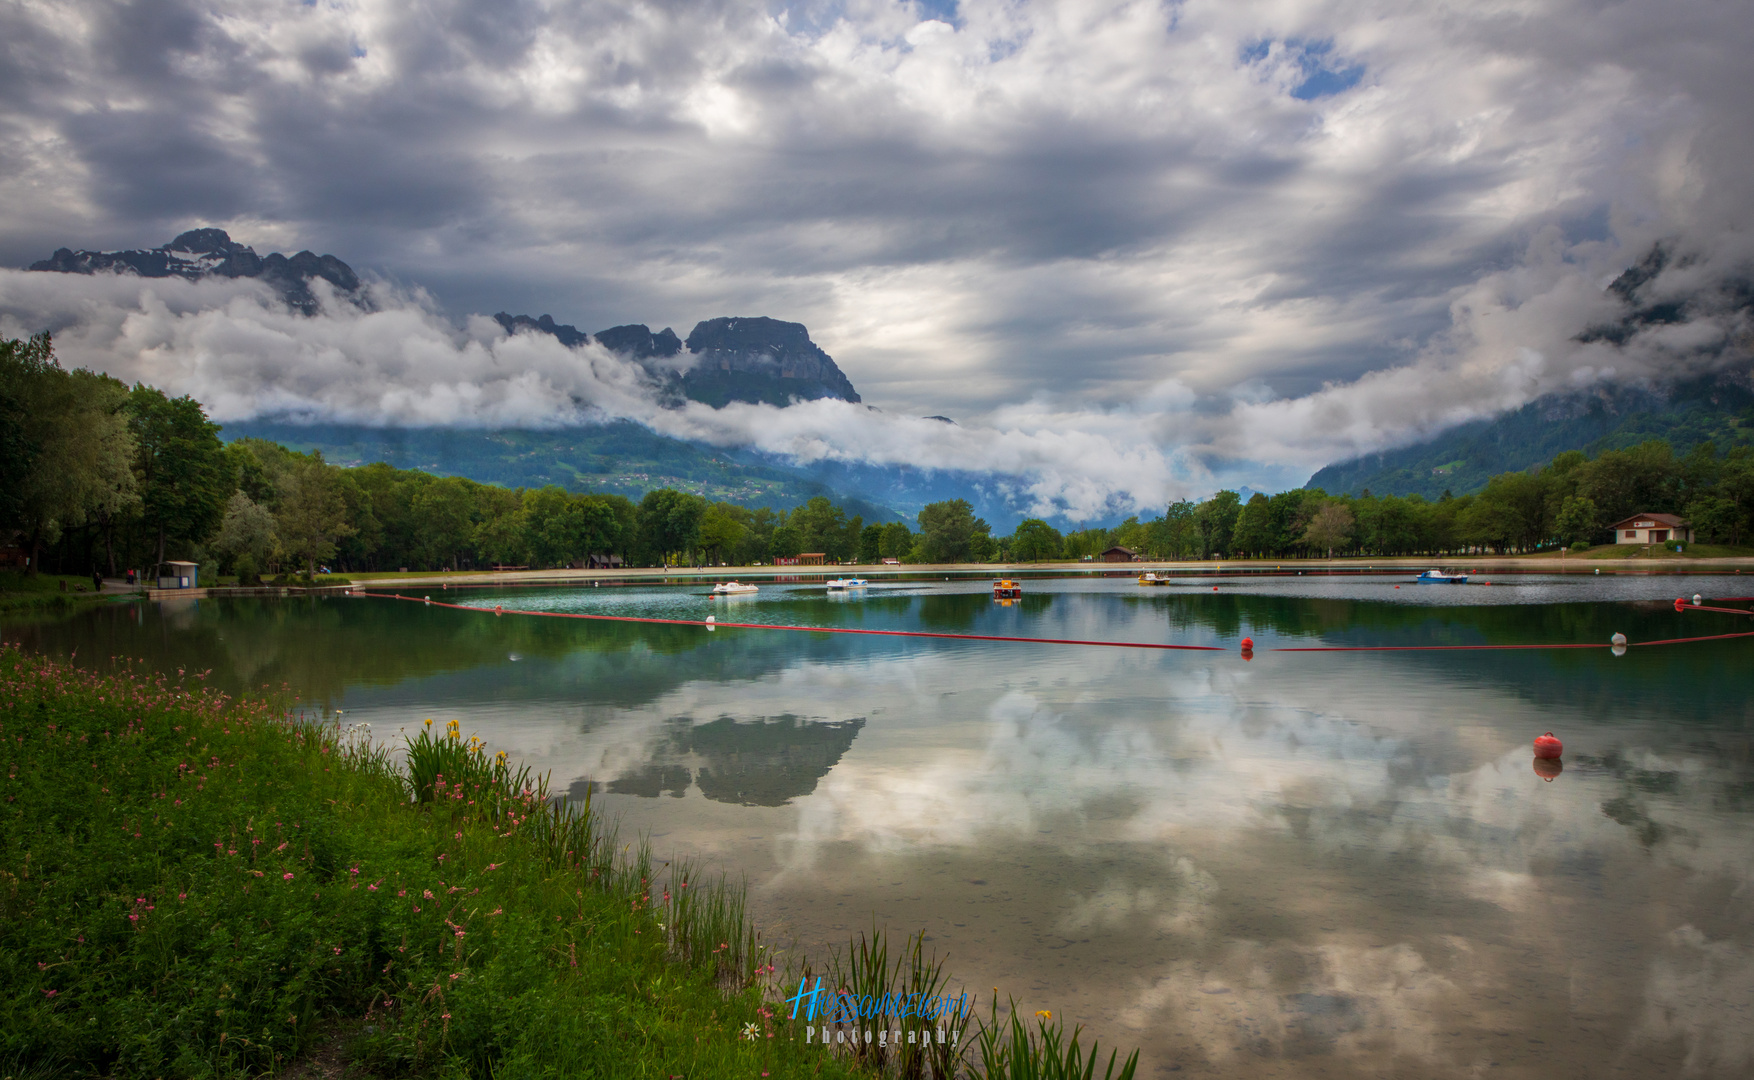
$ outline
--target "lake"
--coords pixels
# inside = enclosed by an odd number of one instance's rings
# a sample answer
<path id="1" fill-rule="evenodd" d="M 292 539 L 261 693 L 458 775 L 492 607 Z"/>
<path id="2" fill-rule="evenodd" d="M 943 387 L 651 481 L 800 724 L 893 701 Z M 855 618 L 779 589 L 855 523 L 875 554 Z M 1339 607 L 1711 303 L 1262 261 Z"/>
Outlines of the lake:
<path id="1" fill-rule="evenodd" d="M 985 1012 L 990 990 L 1085 1025 L 1107 1044 L 1143 1048 L 1140 1076 L 1748 1076 L 1754 1053 L 1754 638 L 1647 647 L 1553 651 L 1274 652 L 1300 646 L 1644 641 L 1754 629 L 1745 617 L 1673 610 L 1674 597 L 1754 595 L 1746 576 L 1486 575 L 1492 585 L 1416 586 L 1404 575 L 1207 577 L 1147 590 L 1126 576 L 1028 579 L 1020 603 L 996 605 L 985 580 L 884 582 L 851 597 L 828 596 L 820 583 L 766 584 L 753 596 L 714 600 L 701 584 L 417 591 L 475 611 L 376 598 L 244 599 L 112 606 L 63 621 L 4 626 L 5 639 L 88 662 L 128 655 L 165 670 L 205 671 L 226 690 L 288 684 L 309 707 L 393 739 L 428 716 L 478 735 L 621 819 L 623 834 L 648 833 L 658 855 L 696 858 L 748 879 L 752 914 L 767 935 L 818 955 L 877 922 L 898 936 L 921 929 Z M 1222 646 L 1211 653 L 595 622 L 492 612 L 495 606 L 552 612 Z M 1532 768 L 1531 739 L 1550 729 L 1565 741 L 1563 771 L 1549 779 Z"/>

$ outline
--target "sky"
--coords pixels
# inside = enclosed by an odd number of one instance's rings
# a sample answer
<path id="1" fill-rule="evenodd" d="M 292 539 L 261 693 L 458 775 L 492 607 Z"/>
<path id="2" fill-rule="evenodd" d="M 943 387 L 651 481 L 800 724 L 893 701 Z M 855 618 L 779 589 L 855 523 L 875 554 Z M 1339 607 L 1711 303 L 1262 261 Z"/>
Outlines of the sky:
<path id="1" fill-rule="evenodd" d="M 21 268 L 59 248 L 150 248 L 195 225 L 217 225 L 259 250 L 333 252 L 374 281 L 379 311 L 285 322 L 249 290 L 32 281 L 0 269 L 0 333 L 55 327 L 69 359 L 200 395 L 225 419 L 281 412 L 383 423 L 560 423 L 589 408 L 638 418 L 670 433 L 792 454 L 1023 470 L 1046 505 L 1149 504 L 1231 483 L 1269 490 L 1300 484 L 1320 465 L 1520 405 L 1542 393 L 1745 361 L 1752 340 L 1745 313 L 1712 310 L 1619 347 L 1573 339 L 1617 312 L 1604 286 L 1659 242 L 1678 254 L 1653 291 L 1716 293 L 1749 274 L 1754 193 L 1754 21 L 1744 0 L 1597 0 L 1202 2 L 683 2 L 15 0 L 0 7 L 0 266 Z M 478 318 L 499 311 L 550 315 L 590 331 L 632 321 L 679 330 L 720 314 L 802 321 L 879 413 L 854 418 L 848 406 L 657 415 L 607 355 L 530 357 Z M 954 416 L 959 432 L 928 431 L 911 418 Z"/>

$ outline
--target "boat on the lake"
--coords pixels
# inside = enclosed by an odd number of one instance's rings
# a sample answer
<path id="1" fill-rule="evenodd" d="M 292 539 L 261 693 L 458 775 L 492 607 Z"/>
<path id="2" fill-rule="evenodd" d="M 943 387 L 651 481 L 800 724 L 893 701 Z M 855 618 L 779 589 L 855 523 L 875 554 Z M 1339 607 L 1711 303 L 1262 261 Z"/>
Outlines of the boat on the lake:
<path id="1" fill-rule="evenodd" d="M 712 590 L 713 595 L 725 595 L 754 593 L 758 591 L 758 586 L 731 581 L 715 584 Z"/>
<path id="2" fill-rule="evenodd" d="M 1016 599 L 1021 598 L 1022 590 L 1020 582 L 1009 579 L 1000 579 L 993 582 L 993 595 L 995 599 Z"/>
<path id="3" fill-rule="evenodd" d="M 1154 572 L 1144 572 L 1137 578 L 1137 583 L 1142 586 L 1161 586 L 1170 584 L 1170 579 L 1167 575 L 1161 576 Z"/>
<path id="4" fill-rule="evenodd" d="M 1416 579 L 1417 583 L 1454 584 L 1460 584 L 1468 582 L 1468 575 L 1464 573 L 1449 573 L 1436 568 L 1430 569 L 1419 575 Z"/>
<path id="5" fill-rule="evenodd" d="M 828 590 L 844 590 L 866 588 L 869 580 L 855 577 L 849 578 L 830 579 L 825 583 Z"/>

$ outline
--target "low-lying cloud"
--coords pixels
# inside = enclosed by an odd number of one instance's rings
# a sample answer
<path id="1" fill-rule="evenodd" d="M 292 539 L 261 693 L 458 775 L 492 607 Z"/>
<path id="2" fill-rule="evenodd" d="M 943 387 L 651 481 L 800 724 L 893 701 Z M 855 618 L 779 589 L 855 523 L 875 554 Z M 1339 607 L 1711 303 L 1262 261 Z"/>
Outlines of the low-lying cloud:
<path id="1" fill-rule="evenodd" d="M 957 425 L 885 413 L 832 398 L 779 407 L 737 403 L 718 410 L 693 401 L 676 408 L 661 405 L 659 385 L 644 368 L 595 344 L 571 348 L 543 333 L 508 334 L 491 318 L 473 315 L 458 327 L 421 295 L 408 296 L 375 284 L 369 311 L 340 300 L 318 287 L 323 309 L 313 317 L 292 313 L 257 283 L 0 271 L 0 334 L 16 336 L 50 328 L 63 362 L 196 397 L 220 423 L 265 419 L 397 427 L 549 428 L 627 419 L 661 433 L 724 447 L 750 447 L 806 463 L 826 460 L 992 473 L 1015 479 L 1020 495 L 1043 512 L 1095 516 L 1120 508 L 1145 509 L 1196 488 L 1201 469 L 1181 448 L 1154 438 L 1163 414 L 1127 408 L 1099 414 L 1023 406 L 1000 410 L 993 425 Z M 1159 396 L 1159 405 L 1190 399 Z"/>
<path id="2" fill-rule="evenodd" d="M 1678 257 L 1639 294 L 1642 304 L 1685 303 L 1687 319 L 1632 328 L 1623 342 L 1579 340 L 1589 328 L 1615 324 L 1633 309 L 1603 287 L 1624 265 L 1617 252 L 1565 244 L 1555 229 L 1537 235 L 1517 267 L 1484 276 L 1451 304 L 1452 325 L 1409 362 L 1296 397 L 1200 395 L 1176 378 L 1163 380 L 1104 408 L 1043 393 L 949 425 L 829 399 L 791 405 L 668 406 L 645 368 L 594 344 L 570 349 L 546 333 L 513 334 L 483 315 L 454 321 L 427 295 L 373 283 L 367 310 L 325 293 L 319 315 L 292 313 L 257 282 L 0 271 L 0 332 L 14 336 L 52 328 L 64 361 L 197 397 L 221 423 L 265 419 L 401 427 L 555 427 L 627 419 L 672 436 L 724 447 L 748 447 L 804 463 L 830 461 L 995 474 L 1031 511 L 1079 519 L 1151 509 L 1231 483 L 1269 489 L 1294 486 L 1329 461 L 1409 442 L 1453 424 L 1512 409 L 1542 395 L 1612 381 L 1667 379 L 1747 363 L 1754 334 L 1745 297 L 1733 290 L 1750 263 L 1748 250 L 1731 241 Z"/>

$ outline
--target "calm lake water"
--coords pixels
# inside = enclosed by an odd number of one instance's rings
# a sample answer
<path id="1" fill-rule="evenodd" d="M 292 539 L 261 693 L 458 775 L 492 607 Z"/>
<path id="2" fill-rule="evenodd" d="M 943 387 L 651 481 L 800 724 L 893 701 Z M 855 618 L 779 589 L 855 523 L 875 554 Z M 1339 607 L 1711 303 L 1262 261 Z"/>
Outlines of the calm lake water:
<path id="1" fill-rule="evenodd" d="M 206 669 L 228 690 L 287 682 L 308 702 L 391 737 L 429 716 L 475 734 L 603 805 L 664 855 L 694 856 L 749 878 L 752 913 L 769 934 L 819 955 L 874 921 L 899 934 L 922 928 L 984 1010 L 989 989 L 1086 1025 L 1106 1043 L 1143 1047 L 1140 1076 L 1748 1076 L 1754 1061 L 1754 638 L 1610 651 L 1281 653 L 1297 645 L 1637 641 L 1754 629 L 1747 618 L 1672 610 L 1674 596 L 1754 594 L 1749 577 L 1490 577 L 1492 586 L 1414 586 L 1403 576 L 1210 578 L 1148 590 L 1123 577 L 1029 580 L 1020 604 L 996 606 L 985 581 L 884 584 L 852 598 L 830 598 L 819 585 L 765 585 L 755 597 L 712 600 L 700 585 L 419 592 L 484 607 L 814 625 L 1224 645 L 1218 654 L 617 624 L 450 610 L 384 599 L 240 600 L 106 608 L 66 622 L 4 627 L 5 639 L 88 661 L 129 655 L 166 668 Z M 1550 729 L 1565 741 L 1564 772 L 1549 782 L 1532 770 L 1531 738 Z M 1235 652 L 1243 634 L 1257 642 L 1251 663 Z"/>

